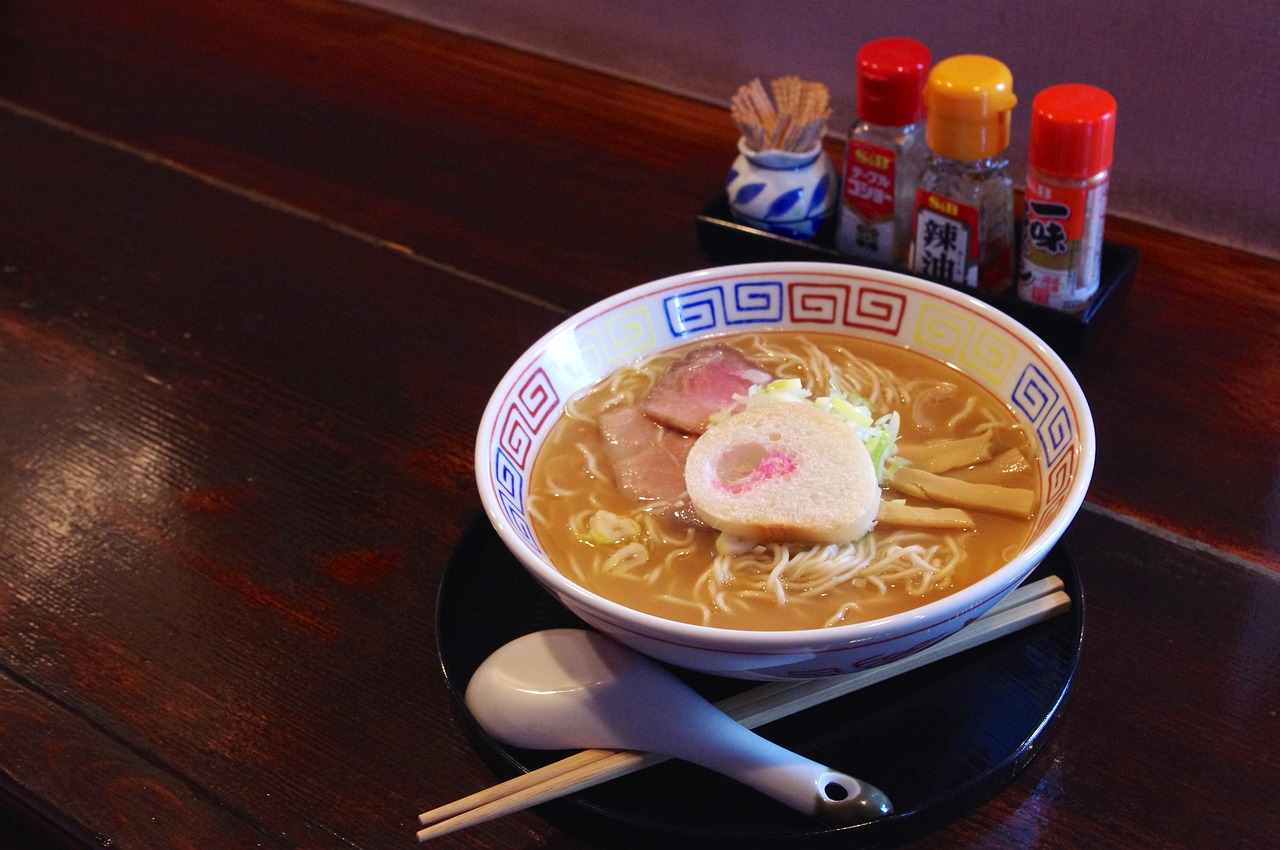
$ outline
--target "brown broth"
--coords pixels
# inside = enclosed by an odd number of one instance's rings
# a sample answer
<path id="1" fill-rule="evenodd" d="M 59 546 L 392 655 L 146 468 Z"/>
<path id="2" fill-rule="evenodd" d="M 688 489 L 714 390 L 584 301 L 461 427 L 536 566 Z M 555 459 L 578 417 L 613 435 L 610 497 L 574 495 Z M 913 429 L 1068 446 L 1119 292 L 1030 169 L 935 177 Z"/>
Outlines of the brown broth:
<path id="1" fill-rule="evenodd" d="M 656 542 L 647 534 L 648 561 L 635 569 L 611 574 L 598 565 L 619 547 L 586 543 L 571 530 L 574 515 L 589 508 L 639 516 L 637 501 L 613 487 L 593 417 L 624 400 L 634 404 L 647 389 L 653 376 L 620 372 L 578 397 L 573 408 L 588 418 L 562 416 L 538 455 L 533 472 L 530 503 L 538 536 L 549 557 L 567 576 L 595 593 L 629 607 L 671 619 L 726 628 L 774 630 L 822 627 L 844 604 L 858 605 L 840 620 L 845 623 L 891 615 L 955 591 L 988 574 L 1025 543 L 1032 521 L 970 510 L 975 526 L 959 535 L 956 550 L 964 554 L 945 583 L 920 596 L 908 594 L 906 581 L 891 581 L 887 588 L 842 586 L 805 599 L 791 597 L 784 603 L 772 596 L 743 598 L 731 592 L 731 604 L 699 607 L 694 600 L 711 598 L 697 589 L 715 554 L 716 530 L 691 531 L 663 521 L 649 525 L 675 537 L 674 542 Z M 994 421 L 1020 437 L 1012 412 L 990 393 L 957 370 L 900 347 L 846 337 L 779 332 L 718 338 L 740 348 L 777 377 L 800 377 L 815 396 L 828 394 L 826 388 L 812 385 L 810 376 L 760 357 L 759 346 L 789 347 L 807 344 L 831 358 L 843 352 L 892 374 L 894 386 L 909 386 L 907 393 L 919 399 L 922 386 L 947 383 L 959 386 L 957 397 L 924 404 L 924 411 L 935 423 L 959 416 L 959 425 L 954 434 L 925 428 L 913 418 L 901 392 L 879 389 L 875 413 L 881 416 L 890 404 L 901 416 L 899 447 L 943 436 L 965 436 L 980 421 Z M 1040 493 L 1037 468 L 1032 462 L 1026 470 L 993 478 L 980 467 L 946 473 L 970 480 L 987 480 Z M 902 536 L 902 531 L 880 527 L 869 533 L 880 547 Z M 862 375 L 849 389 L 870 397 L 876 378 Z M 687 347 L 644 361 L 662 368 L 687 351 Z M 926 532 L 938 540 L 957 533 Z M 583 445 L 597 458 L 584 461 Z M 904 497 L 887 489 L 886 496 L 897 499 Z M 1021 450 L 1031 452 L 1029 441 Z"/>

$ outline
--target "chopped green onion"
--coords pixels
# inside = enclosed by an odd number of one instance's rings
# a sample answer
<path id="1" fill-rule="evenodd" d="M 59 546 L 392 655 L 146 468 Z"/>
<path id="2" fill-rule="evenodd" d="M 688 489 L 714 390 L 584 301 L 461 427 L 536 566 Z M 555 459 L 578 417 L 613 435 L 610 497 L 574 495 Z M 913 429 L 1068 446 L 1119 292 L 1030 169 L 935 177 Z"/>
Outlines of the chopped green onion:
<path id="1" fill-rule="evenodd" d="M 582 539 L 588 542 L 599 545 L 615 544 L 634 539 L 639 536 L 641 529 L 639 524 L 633 519 L 600 509 L 588 520 L 586 532 Z"/>

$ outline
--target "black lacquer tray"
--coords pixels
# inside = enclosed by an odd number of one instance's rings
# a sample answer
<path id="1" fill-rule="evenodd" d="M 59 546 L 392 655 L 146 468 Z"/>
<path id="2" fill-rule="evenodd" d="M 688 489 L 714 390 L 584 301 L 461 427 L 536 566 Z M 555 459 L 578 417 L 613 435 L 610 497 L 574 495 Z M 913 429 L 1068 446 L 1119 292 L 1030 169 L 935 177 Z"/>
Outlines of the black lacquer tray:
<path id="1" fill-rule="evenodd" d="M 1082 353 L 1091 344 L 1127 295 L 1140 256 L 1136 248 L 1104 240 L 1102 252 L 1099 291 L 1090 306 L 1081 314 L 1069 314 L 1018 299 L 1015 294 L 995 295 L 954 286 L 1006 313 L 1030 329 L 1063 358 Z M 707 258 L 718 264 L 797 260 L 873 265 L 840 253 L 834 246 L 834 219 L 830 220 L 813 241 L 806 242 L 762 231 L 736 222 L 731 215 L 727 198 L 722 192 L 697 218 L 696 224 L 700 247 Z"/>
<path id="2" fill-rule="evenodd" d="M 895 815 L 866 825 L 834 827 L 810 819 L 710 771 L 679 761 L 669 761 L 540 807 L 537 812 L 562 829 L 605 847 L 627 846 L 677 848 L 872 847 L 900 842 L 939 826 L 985 800 L 1014 778 L 1043 746 L 1062 710 L 1076 669 L 1084 623 L 1084 605 L 1074 560 L 1060 542 L 1032 576 L 1060 575 L 1074 604 L 1069 612 L 1054 619 L 760 728 L 761 734 L 811 758 L 875 784 L 895 801 Z M 493 650 L 524 633 L 548 628 L 584 626 L 529 577 L 482 516 L 472 525 L 452 557 L 441 586 L 438 603 L 438 643 L 443 670 L 477 752 L 504 779 L 555 761 L 569 753 L 512 749 L 489 738 L 471 719 L 462 698 L 472 673 Z M 674 671 L 713 701 L 758 684 Z"/>

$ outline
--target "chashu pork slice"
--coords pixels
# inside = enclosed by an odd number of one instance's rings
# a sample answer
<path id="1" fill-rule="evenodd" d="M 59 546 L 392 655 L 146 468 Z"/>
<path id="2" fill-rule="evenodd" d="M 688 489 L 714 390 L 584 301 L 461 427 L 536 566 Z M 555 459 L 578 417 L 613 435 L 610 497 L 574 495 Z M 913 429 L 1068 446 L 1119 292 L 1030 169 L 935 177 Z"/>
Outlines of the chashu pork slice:
<path id="1" fill-rule="evenodd" d="M 684 469 L 687 456 L 694 443 L 694 438 L 664 427 L 636 407 L 623 407 L 603 413 L 596 423 L 605 446 L 605 454 L 617 487 L 638 500 L 660 502 L 668 506 L 661 513 L 684 525 L 706 527 L 691 507 L 684 479 Z"/>
<path id="2" fill-rule="evenodd" d="M 772 377 L 747 356 L 729 345 L 718 343 L 695 348 L 671 365 L 655 383 L 641 404 L 643 412 L 663 425 L 691 434 L 702 434 L 709 426 L 711 417 L 722 411 L 740 409 L 741 403 L 736 396 L 745 396 L 752 385 L 770 382 Z"/>

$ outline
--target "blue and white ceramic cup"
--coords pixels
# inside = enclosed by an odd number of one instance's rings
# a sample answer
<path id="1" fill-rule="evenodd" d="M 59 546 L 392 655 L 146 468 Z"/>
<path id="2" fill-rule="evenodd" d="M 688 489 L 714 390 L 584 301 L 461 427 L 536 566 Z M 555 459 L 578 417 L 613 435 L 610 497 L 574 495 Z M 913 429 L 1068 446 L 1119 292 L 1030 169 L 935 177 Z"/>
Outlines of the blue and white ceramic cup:
<path id="1" fill-rule="evenodd" d="M 738 222 L 760 230 L 800 240 L 810 240 L 817 234 L 828 217 L 834 214 L 838 195 L 838 176 L 833 163 L 825 153 L 820 143 L 806 153 L 776 150 L 754 151 L 740 138 L 738 145 L 739 153 L 729 173 L 727 193 L 732 215 Z"/>

